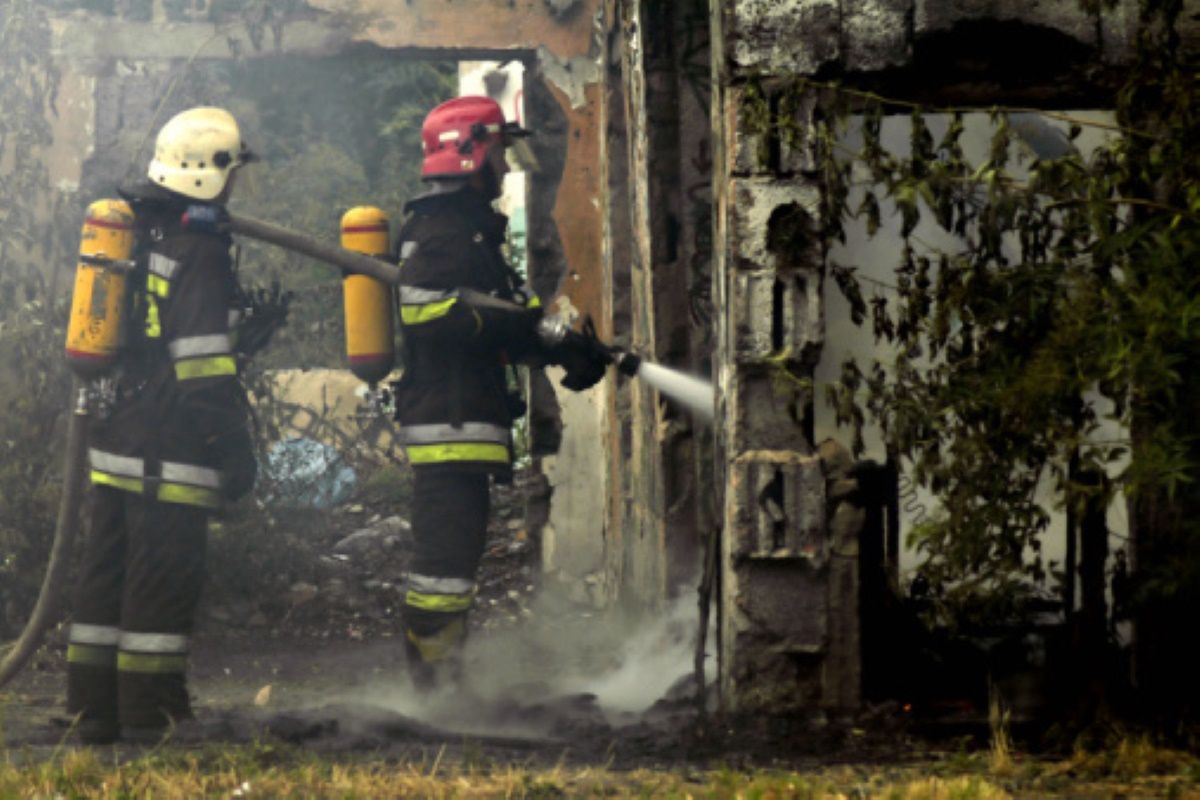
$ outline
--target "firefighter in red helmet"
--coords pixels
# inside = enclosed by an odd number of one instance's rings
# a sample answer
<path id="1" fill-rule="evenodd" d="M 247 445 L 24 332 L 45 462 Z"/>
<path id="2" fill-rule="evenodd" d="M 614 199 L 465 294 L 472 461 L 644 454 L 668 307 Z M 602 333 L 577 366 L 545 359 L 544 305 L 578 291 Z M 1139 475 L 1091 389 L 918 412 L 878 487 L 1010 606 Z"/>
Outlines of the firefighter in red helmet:
<path id="1" fill-rule="evenodd" d="M 402 612 L 409 669 L 415 683 L 425 688 L 455 673 L 475 589 L 476 571 L 484 549 L 489 510 L 489 483 L 511 477 L 511 424 L 523 408 L 507 389 L 506 363 L 561 364 L 568 374 L 563 384 L 578 391 L 594 385 L 605 374 L 605 361 L 558 345 L 539 302 L 501 255 L 508 219 L 493 209 L 508 168 L 505 151 L 529 133 L 506 120 L 499 106 L 489 98 L 468 96 L 444 102 L 428 114 L 422 128 L 424 158 L 421 176 L 429 189 L 406 205 L 408 217 L 398 236 L 397 258 L 401 266 L 400 315 L 404 346 L 404 375 L 395 388 L 400 437 L 415 472 L 413 515 L 414 548 Z"/>

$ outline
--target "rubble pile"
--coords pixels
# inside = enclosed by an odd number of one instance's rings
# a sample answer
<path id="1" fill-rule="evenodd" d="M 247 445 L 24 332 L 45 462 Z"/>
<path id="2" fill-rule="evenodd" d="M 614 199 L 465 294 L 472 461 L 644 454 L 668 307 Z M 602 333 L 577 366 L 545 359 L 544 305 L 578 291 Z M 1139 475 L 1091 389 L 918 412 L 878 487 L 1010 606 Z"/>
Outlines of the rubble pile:
<path id="1" fill-rule="evenodd" d="M 396 636 L 412 535 L 408 502 L 383 501 L 358 494 L 342 504 L 322 509 L 260 508 L 246 520 L 217 522 L 210 547 L 211 575 L 198 619 L 199 632 L 213 636 L 242 635 L 300 638 L 363 640 Z M 537 579 L 537 548 L 524 523 L 524 490 L 528 477 L 519 474 L 512 484 L 494 486 L 487 549 L 482 562 L 472 626 L 490 629 L 513 625 L 532 616 L 530 603 Z"/>

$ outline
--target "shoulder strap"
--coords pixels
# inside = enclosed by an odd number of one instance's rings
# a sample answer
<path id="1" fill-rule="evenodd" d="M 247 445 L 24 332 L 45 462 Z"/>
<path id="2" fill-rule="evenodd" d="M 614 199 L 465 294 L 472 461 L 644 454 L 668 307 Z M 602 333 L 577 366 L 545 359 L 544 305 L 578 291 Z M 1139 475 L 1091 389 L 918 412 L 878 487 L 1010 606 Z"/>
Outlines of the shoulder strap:
<path id="1" fill-rule="evenodd" d="M 134 243 L 131 257 L 134 267 L 126 277 L 122 317 L 121 350 L 131 355 L 134 361 L 142 359 L 148 350 L 149 342 L 146 332 L 149 310 L 147 291 L 148 264 L 153 243 L 162 239 L 163 233 L 156 214 L 134 214 Z"/>
<path id="2" fill-rule="evenodd" d="M 405 219 L 396 235 L 395 246 L 393 253 L 393 262 L 402 267 L 405 260 L 412 254 L 411 250 L 416 244 L 409 240 L 414 224 L 415 214 L 409 213 Z"/>

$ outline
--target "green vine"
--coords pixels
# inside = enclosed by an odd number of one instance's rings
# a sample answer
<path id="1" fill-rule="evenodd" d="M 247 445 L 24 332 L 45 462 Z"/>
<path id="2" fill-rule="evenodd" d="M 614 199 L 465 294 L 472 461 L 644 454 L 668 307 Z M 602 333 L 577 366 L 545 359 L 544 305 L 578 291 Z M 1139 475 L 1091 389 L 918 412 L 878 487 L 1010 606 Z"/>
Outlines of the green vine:
<path id="1" fill-rule="evenodd" d="M 1043 583 L 1056 569 L 1040 557 L 1040 543 L 1050 519 L 1038 496 L 1039 487 L 1051 485 L 1062 507 L 1076 509 L 1121 497 L 1154 498 L 1172 527 L 1173 556 L 1143 567 L 1144 593 L 1194 591 L 1200 572 L 1200 531 L 1189 501 L 1200 469 L 1200 381 L 1193 377 L 1200 353 L 1200 161 L 1200 122 L 1193 103 L 1196 67 L 1180 55 L 1175 27 L 1180 3 L 1149 0 L 1143 4 L 1139 61 L 1116 99 L 1116 123 L 1039 110 L 1040 117 L 1066 123 L 1072 142 L 1088 126 L 1120 135 L 1085 156 L 1069 145 L 1059 157 L 1034 159 L 1023 178 L 1015 173 L 1014 146 L 1024 135 L 1013 122 L 1035 112 L 1020 108 L 930 108 L 827 81 L 749 81 L 742 95 L 742 129 L 759 139 L 760 157 L 773 140 L 794 147 L 810 145 L 823 192 L 820 233 L 828 273 L 848 302 L 852 321 L 869 329 L 894 356 L 865 365 L 849 360 L 824 394 L 839 423 L 850 427 L 855 452 L 864 451 L 863 427 L 871 420 L 881 428 L 890 457 L 909 463 L 914 480 L 937 498 L 946 513 L 924 525 L 909 542 L 923 554 L 926 577 L 945 590 L 1012 592 L 1015 580 Z M 875 237 L 892 213 L 899 217 L 902 246 L 893 285 L 861 279 L 854 268 L 828 257 L 853 223 Z M 983 160 L 970 164 L 963 147 L 966 113 L 990 114 L 990 140 Z M 882 141 L 883 117 L 899 107 L 908 110 L 908 153 L 890 153 Z M 951 253 L 938 248 L 917 232 L 931 226 L 961 243 Z M 1095 433 L 1105 423 L 1136 432 L 1126 442 L 1098 438 Z M 950 117 L 937 137 L 928 122 L 933 112 Z M 1110 476 L 1101 486 L 1078 480 L 1084 473 Z M 818 106 L 811 123 L 800 116 L 807 102 Z M 862 145 L 847 147 L 850 132 Z"/>

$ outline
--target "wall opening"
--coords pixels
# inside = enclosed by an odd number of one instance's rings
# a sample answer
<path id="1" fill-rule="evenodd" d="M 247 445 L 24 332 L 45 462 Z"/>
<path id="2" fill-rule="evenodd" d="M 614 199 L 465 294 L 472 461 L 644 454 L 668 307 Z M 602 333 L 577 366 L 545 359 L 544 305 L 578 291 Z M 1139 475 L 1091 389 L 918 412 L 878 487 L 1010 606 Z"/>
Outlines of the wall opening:
<path id="1" fill-rule="evenodd" d="M 819 395 L 815 407 L 815 434 L 818 440 L 832 437 L 846 442 L 849 431 L 837 427 L 820 385 L 838 381 L 845 359 L 854 357 L 866 375 L 877 360 L 884 371 L 891 371 L 896 353 L 887 343 L 875 341 L 869 316 L 862 327 L 852 324 L 848 302 L 832 280 L 823 289 L 827 323 L 824 349 L 814 375 Z M 866 219 L 848 220 L 846 244 L 832 248 L 830 261 L 856 269 L 868 309 L 874 302 L 891 303 L 896 300 L 897 282 L 908 277 L 896 274 L 905 243 L 900 234 L 901 214 L 891 202 L 880 202 L 879 232 L 869 237 Z M 1085 157 L 1111 134 L 1084 124 L 1081 134 L 1073 139 L 1068 136 L 1069 123 L 1030 113 L 1009 115 L 1012 138 L 1009 169 L 1017 181 L 1023 178 L 1036 158 L 1053 158 L 1074 148 Z M 919 575 L 922 555 L 910 545 L 912 534 L 941 513 L 936 499 L 917 483 L 910 464 L 903 461 L 896 477 L 898 532 L 890 537 L 900 546 L 890 545 L 880 552 L 896 569 L 900 590 L 907 592 Z M 1040 557 L 1050 573 L 1063 568 L 1067 545 L 1067 519 L 1056 500 L 1049 475 L 1037 488 L 1037 500 L 1051 520 L 1039 543 L 1040 552 L 1023 554 L 1027 559 Z M 936 284 L 938 257 L 952 256 L 961 249 L 962 241 L 933 223 L 936 214 L 921 201 L 921 220 L 910 239 L 916 257 L 930 258 L 929 282 Z M 986 162 L 991 144 L 992 124 L 987 114 L 965 114 L 962 142 L 965 160 L 974 165 Z M 883 118 L 882 141 L 885 148 L 903 158 L 909 153 L 910 118 L 898 115 Z M 1128 526 L 1123 502 L 1115 502 L 1107 511 L 1113 551 L 1122 546 Z M 878 428 L 868 425 L 864 432 L 866 450 L 863 457 L 882 464 L 889 459 Z M 940 141 L 951 121 L 948 115 L 931 114 L 924 117 L 935 142 Z M 849 208 L 857 208 L 863 199 L 869 175 L 854 175 L 856 184 L 847 200 Z M 1107 124 L 1112 118 L 1107 112 L 1069 111 L 1068 116 Z M 1094 433 L 1097 440 L 1121 438 L 1128 434 L 1107 423 Z M 1003 241 L 1004 255 L 1014 263 L 1021 258 L 1020 243 L 1014 239 Z M 855 121 L 842 144 L 856 151 L 862 144 Z M 1048 600 L 1057 597 L 1052 579 L 1041 589 Z M 1112 469 L 1120 470 L 1125 466 L 1117 462 Z"/>

